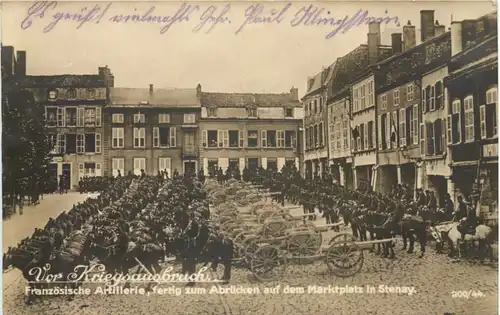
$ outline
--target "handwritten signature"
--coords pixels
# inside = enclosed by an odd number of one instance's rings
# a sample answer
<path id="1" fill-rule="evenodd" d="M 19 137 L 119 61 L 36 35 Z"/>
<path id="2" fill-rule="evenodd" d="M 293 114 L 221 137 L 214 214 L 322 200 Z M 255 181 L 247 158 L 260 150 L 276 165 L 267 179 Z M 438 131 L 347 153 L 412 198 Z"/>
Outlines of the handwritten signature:
<path id="1" fill-rule="evenodd" d="M 288 3 L 277 9 L 274 3 L 272 7 L 265 4 L 252 4 L 245 8 L 241 13 L 232 8 L 231 3 L 221 7 L 214 5 L 203 8 L 199 5 L 183 3 L 169 15 L 158 14 L 156 7 L 152 6 L 141 12 L 136 9 L 130 14 L 111 14 L 112 2 L 105 4 L 96 4 L 92 6 L 85 6 L 74 12 L 57 11 L 58 1 L 37 1 L 28 9 L 27 14 L 21 24 L 21 28 L 25 30 L 32 27 L 35 21 L 48 18 L 49 22 L 43 28 L 44 33 L 52 32 L 62 21 L 76 22 L 76 29 L 80 29 L 88 23 L 95 23 L 108 22 L 117 24 L 136 23 L 153 23 L 161 25 L 160 34 L 164 34 L 170 30 L 173 25 L 191 22 L 197 23 L 192 30 L 195 34 L 203 31 L 207 34 L 212 32 L 217 25 L 228 26 L 238 17 L 241 22 L 237 22 L 235 32 L 236 36 L 252 25 L 280 24 L 287 23 L 292 27 L 322 27 L 331 28 L 326 34 L 325 38 L 330 39 L 339 34 L 344 34 L 352 29 L 372 22 L 376 22 L 388 24 L 393 23 L 399 26 L 399 18 L 395 16 L 389 16 L 387 9 L 382 17 L 370 15 L 368 10 L 359 9 L 355 14 L 335 17 L 330 10 L 312 4 L 300 7 L 292 14 L 293 3 Z M 200 14 L 197 22 L 195 14 Z"/>

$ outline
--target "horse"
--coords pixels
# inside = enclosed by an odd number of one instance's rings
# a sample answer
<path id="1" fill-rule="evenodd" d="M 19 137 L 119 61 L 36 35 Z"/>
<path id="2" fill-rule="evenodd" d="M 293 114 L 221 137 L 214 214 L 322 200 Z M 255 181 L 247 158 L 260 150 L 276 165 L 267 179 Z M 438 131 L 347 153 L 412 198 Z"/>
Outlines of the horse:
<path id="1" fill-rule="evenodd" d="M 466 242 L 471 241 L 478 241 L 479 245 L 479 255 L 481 263 L 485 262 L 484 261 L 484 253 L 486 249 L 489 253 L 490 261 L 494 261 L 493 252 L 491 245 L 493 241 L 493 237 L 494 233 L 492 228 L 484 224 L 480 224 L 475 227 L 474 234 L 466 234 L 463 240 L 465 243 L 464 252 L 466 249 Z M 463 231 L 467 228 L 466 225 L 466 218 L 462 218 L 459 222 L 453 224 L 447 234 L 449 240 L 450 246 L 450 256 L 453 256 L 455 250 L 458 250 L 459 259 L 463 258 L 462 257 L 460 246 L 462 241 L 462 233 L 459 231 Z"/>

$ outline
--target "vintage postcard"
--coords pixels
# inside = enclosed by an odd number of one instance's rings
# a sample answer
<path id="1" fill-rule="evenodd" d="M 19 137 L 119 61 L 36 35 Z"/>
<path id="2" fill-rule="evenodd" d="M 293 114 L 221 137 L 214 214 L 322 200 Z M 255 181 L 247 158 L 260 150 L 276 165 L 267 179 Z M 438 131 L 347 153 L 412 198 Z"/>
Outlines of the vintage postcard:
<path id="1" fill-rule="evenodd" d="M 288 315 L 359 315 L 498 314 L 498 35 L 496 3 L 486 1 L 214 2 L 3 1 L 1 14 L 3 253 L 3 315 L 53 314 Z"/>

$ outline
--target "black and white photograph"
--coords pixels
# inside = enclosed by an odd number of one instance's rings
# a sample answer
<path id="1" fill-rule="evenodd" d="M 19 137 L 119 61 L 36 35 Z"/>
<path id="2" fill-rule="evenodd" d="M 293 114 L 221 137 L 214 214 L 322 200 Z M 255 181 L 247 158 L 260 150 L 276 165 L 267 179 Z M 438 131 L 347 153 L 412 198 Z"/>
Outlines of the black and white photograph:
<path id="1" fill-rule="evenodd" d="M 10 315 L 216 315 L 498 315 L 498 21 L 496 1 L 239 1 L 208 1 L 198 2 L 156 1 L 5 1 L 1 2 L 2 192 L 2 300 L 0 313 Z"/>

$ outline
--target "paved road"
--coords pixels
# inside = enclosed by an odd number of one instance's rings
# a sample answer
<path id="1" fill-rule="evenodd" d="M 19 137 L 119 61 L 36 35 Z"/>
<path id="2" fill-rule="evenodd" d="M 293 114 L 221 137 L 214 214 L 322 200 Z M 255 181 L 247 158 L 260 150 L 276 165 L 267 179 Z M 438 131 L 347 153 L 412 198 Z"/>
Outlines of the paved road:
<path id="1" fill-rule="evenodd" d="M 497 270 L 490 266 L 483 266 L 467 262 L 453 263 L 444 255 L 436 255 L 431 248 L 424 259 L 420 259 L 415 255 L 399 252 L 396 260 L 386 260 L 367 252 L 362 272 L 351 278 L 338 278 L 328 273 L 326 265 L 322 262 L 306 265 L 289 266 L 283 279 L 275 282 L 259 283 L 244 269 L 234 269 L 232 283 L 221 287 L 226 288 L 258 288 L 261 292 L 248 294 L 210 294 L 212 284 L 198 284 L 195 288 L 204 288 L 208 291 L 201 294 L 165 294 L 160 296 L 155 294 L 145 295 L 100 295 L 78 296 L 71 303 L 61 298 L 47 298 L 40 304 L 27 308 L 22 305 L 22 293 L 20 287 L 10 290 L 4 298 L 4 310 L 6 314 L 38 314 L 57 315 L 80 314 L 84 315 L 117 314 L 161 314 L 178 315 L 217 314 L 234 315 L 273 314 L 302 315 L 309 314 L 320 315 L 324 314 L 361 315 L 366 314 L 425 315 L 450 313 L 468 315 L 489 315 L 497 314 L 498 284 Z M 332 293 L 307 294 L 308 287 L 313 285 L 326 287 L 331 286 L 359 286 L 366 293 L 341 295 Z M 414 287 L 416 291 L 413 295 L 390 293 L 381 293 L 367 294 L 367 286 L 373 286 L 378 290 L 378 285 Z M 482 292 L 483 297 L 453 298 L 452 291 L 464 291 Z M 286 286 L 305 289 L 305 293 L 286 294 L 282 291 Z M 264 293 L 265 288 L 276 288 L 279 284 L 281 292 L 275 293 Z M 323 241 L 327 242 L 333 232 L 329 232 Z M 184 290 L 184 286 L 178 285 L 178 290 Z M 96 285 L 85 285 L 93 289 Z M 169 288 L 168 284 L 161 287 Z"/>

